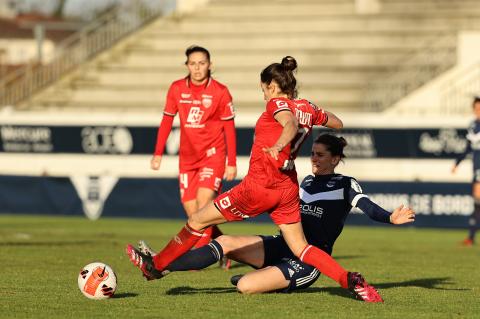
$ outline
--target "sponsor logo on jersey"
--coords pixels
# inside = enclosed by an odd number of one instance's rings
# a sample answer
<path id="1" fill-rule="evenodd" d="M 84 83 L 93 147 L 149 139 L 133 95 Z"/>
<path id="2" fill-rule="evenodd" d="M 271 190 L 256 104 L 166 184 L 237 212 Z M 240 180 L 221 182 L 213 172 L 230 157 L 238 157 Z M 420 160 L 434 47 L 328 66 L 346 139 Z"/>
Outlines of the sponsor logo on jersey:
<path id="1" fill-rule="evenodd" d="M 322 217 L 324 211 L 322 207 L 320 207 L 313 205 L 304 204 L 300 204 L 300 209 L 302 214 L 310 215 L 315 217 L 320 218 Z"/>
<path id="2" fill-rule="evenodd" d="M 184 126 L 189 127 L 203 127 L 205 126 L 200 124 L 200 123 L 202 119 L 204 113 L 205 112 L 201 110 L 200 107 L 191 107 L 187 118 L 187 123 L 189 123 Z"/>
<path id="3" fill-rule="evenodd" d="M 186 104 L 192 104 L 192 101 L 190 100 L 179 100 L 179 103 Z"/>
<path id="4" fill-rule="evenodd" d="M 187 93 L 181 93 L 182 100 L 183 99 L 187 99 L 191 97 L 191 94 Z"/>
<path id="5" fill-rule="evenodd" d="M 280 100 L 276 100 L 278 101 L 275 101 L 275 103 L 278 109 L 279 108 L 288 108 L 288 103 L 284 101 Z"/>
<path id="6" fill-rule="evenodd" d="M 221 208 L 226 209 L 231 206 L 231 202 L 229 197 L 227 195 L 226 197 L 220 200 L 219 203 L 221 207 Z"/>

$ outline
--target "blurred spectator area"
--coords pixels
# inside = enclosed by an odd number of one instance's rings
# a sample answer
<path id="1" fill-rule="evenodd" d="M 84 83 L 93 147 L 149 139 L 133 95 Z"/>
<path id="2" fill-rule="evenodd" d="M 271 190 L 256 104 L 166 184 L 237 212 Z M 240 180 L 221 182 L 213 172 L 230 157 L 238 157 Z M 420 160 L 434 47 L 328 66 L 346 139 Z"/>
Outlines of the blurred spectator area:
<path id="1" fill-rule="evenodd" d="M 29 14 L 25 15 L 20 15 L 13 18 L 3 17 L 0 16 L 0 60 L 1 70 L 0 77 L 9 72 L 33 60 L 38 60 L 40 55 L 47 59 L 53 54 L 56 45 L 80 28 L 84 24 L 80 22 L 69 22 L 53 17 L 47 17 L 36 14 Z"/>

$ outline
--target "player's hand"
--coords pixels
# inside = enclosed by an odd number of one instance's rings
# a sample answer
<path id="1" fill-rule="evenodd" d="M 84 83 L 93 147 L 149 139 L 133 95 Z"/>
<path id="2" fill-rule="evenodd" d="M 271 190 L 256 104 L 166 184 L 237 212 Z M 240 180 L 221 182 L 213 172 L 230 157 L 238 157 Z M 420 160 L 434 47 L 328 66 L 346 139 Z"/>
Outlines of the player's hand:
<path id="1" fill-rule="evenodd" d="M 154 155 L 151 160 L 150 165 L 151 169 L 154 170 L 159 170 L 161 163 L 162 156 L 158 155 Z"/>
<path id="2" fill-rule="evenodd" d="M 410 208 L 403 205 L 400 206 L 394 210 L 390 217 L 390 222 L 393 224 L 397 225 L 414 222 L 415 218 L 415 212 Z"/>
<path id="3" fill-rule="evenodd" d="M 278 145 L 274 145 L 274 146 L 267 148 L 262 148 L 262 151 L 269 154 L 276 160 L 278 160 L 278 156 L 280 152 L 282 149 L 282 147 Z"/>
<path id="4" fill-rule="evenodd" d="M 226 166 L 224 177 L 224 178 L 226 181 L 230 181 L 234 180 L 237 175 L 237 170 L 236 166 Z"/>

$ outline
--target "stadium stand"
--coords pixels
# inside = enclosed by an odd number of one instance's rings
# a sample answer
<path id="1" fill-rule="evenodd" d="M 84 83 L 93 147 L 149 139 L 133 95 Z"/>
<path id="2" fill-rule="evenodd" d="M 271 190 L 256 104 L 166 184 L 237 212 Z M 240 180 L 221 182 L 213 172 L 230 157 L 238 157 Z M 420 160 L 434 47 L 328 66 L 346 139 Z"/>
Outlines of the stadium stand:
<path id="1" fill-rule="evenodd" d="M 329 108 L 341 111 L 383 110 L 404 96 L 454 65 L 455 61 L 458 31 L 480 28 L 478 1 L 466 0 L 451 1 L 443 0 L 383 0 L 377 13 L 357 14 L 354 0 L 329 0 L 269 1 L 212 0 L 207 5 L 187 14 L 159 18 L 130 35 L 49 86 L 17 105 L 22 109 L 48 108 L 80 111 L 99 110 L 159 111 L 170 82 L 185 73 L 183 50 L 193 42 L 211 49 L 216 78 L 230 86 L 238 112 L 253 110 L 259 103 L 258 74 L 262 67 L 288 54 L 293 55 L 300 63 L 299 75 L 301 95 Z M 375 96 L 375 87 L 367 87 L 367 83 L 385 84 L 385 79 L 400 74 L 401 82 L 386 82 L 391 86 L 405 88 L 398 94 L 390 93 L 387 100 L 365 102 L 368 94 Z M 416 52 L 424 52 L 425 47 L 433 47 L 439 59 L 415 58 Z M 412 77 L 418 77 L 418 72 L 422 73 L 422 80 L 412 81 Z M 385 85 L 376 90 L 385 93 Z M 405 82 L 415 83 L 406 87 Z"/>

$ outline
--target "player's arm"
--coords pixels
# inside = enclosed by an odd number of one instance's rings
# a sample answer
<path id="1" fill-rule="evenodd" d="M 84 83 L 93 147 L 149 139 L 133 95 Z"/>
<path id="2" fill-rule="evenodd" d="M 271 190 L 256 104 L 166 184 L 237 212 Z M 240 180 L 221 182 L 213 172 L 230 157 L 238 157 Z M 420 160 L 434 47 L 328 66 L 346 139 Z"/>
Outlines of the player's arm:
<path id="1" fill-rule="evenodd" d="M 274 115 L 275 120 L 282 125 L 283 129 L 279 138 L 276 143 L 272 146 L 268 148 L 264 148 L 263 151 L 270 154 L 275 160 L 278 160 L 278 155 L 284 147 L 290 143 L 297 134 L 298 126 L 298 122 L 296 118 L 293 114 L 289 109 L 285 109 L 277 112 Z"/>
<path id="2" fill-rule="evenodd" d="M 343 123 L 340 118 L 339 118 L 333 113 L 328 111 L 324 111 L 326 114 L 328 118 L 327 121 L 324 126 L 335 129 L 342 129 L 343 127 Z"/>
<path id="3" fill-rule="evenodd" d="M 235 114 L 231 96 L 227 89 L 224 93 L 219 104 L 223 106 L 223 112 L 221 116 L 221 119 L 223 122 L 225 138 L 227 149 L 227 164 L 225 170 L 224 179 L 228 181 L 232 180 L 236 177 L 237 173 L 236 160 L 236 133 L 234 120 Z"/>
<path id="4" fill-rule="evenodd" d="M 391 213 L 387 211 L 369 199 L 367 195 L 363 194 L 362 190 L 360 186 L 356 180 L 352 178 L 351 180 L 350 187 L 348 190 L 348 197 L 351 205 L 358 208 L 367 215 L 371 219 L 382 223 L 401 224 L 413 222 L 415 219 L 415 212 L 411 208 L 405 207 L 402 205 L 396 209 Z"/>
<path id="5" fill-rule="evenodd" d="M 466 157 L 472 150 L 471 145 L 471 143 L 469 139 L 467 139 L 467 145 L 464 151 L 456 157 L 454 165 L 452 167 L 451 172 L 454 173 L 455 173 L 458 166 Z"/>
<path id="6" fill-rule="evenodd" d="M 397 208 L 391 213 L 387 211 L 372 201 L 368 197 L 364 197 L 359 200 L 356 207 L 363 211 L 363 212 L 373 220 L 384 223 L 388 223 L 397 225 L 414 222 L 415 218 L 415 212 L 411 208 L 401 205 Z"/>
<path id="7" fill-rule="evenodd" d="M 166 102 L 161 123 L 157 133 L 157 137 L 155 149 L 153 156 L 150 163 L 151 169 L 156 170 L 160 168 L 161 161 L 167 140 L 172 128 L 174 118 L 178 110 L 177 107 L 173 85 L 171 85 L 167 94 Z"/>

